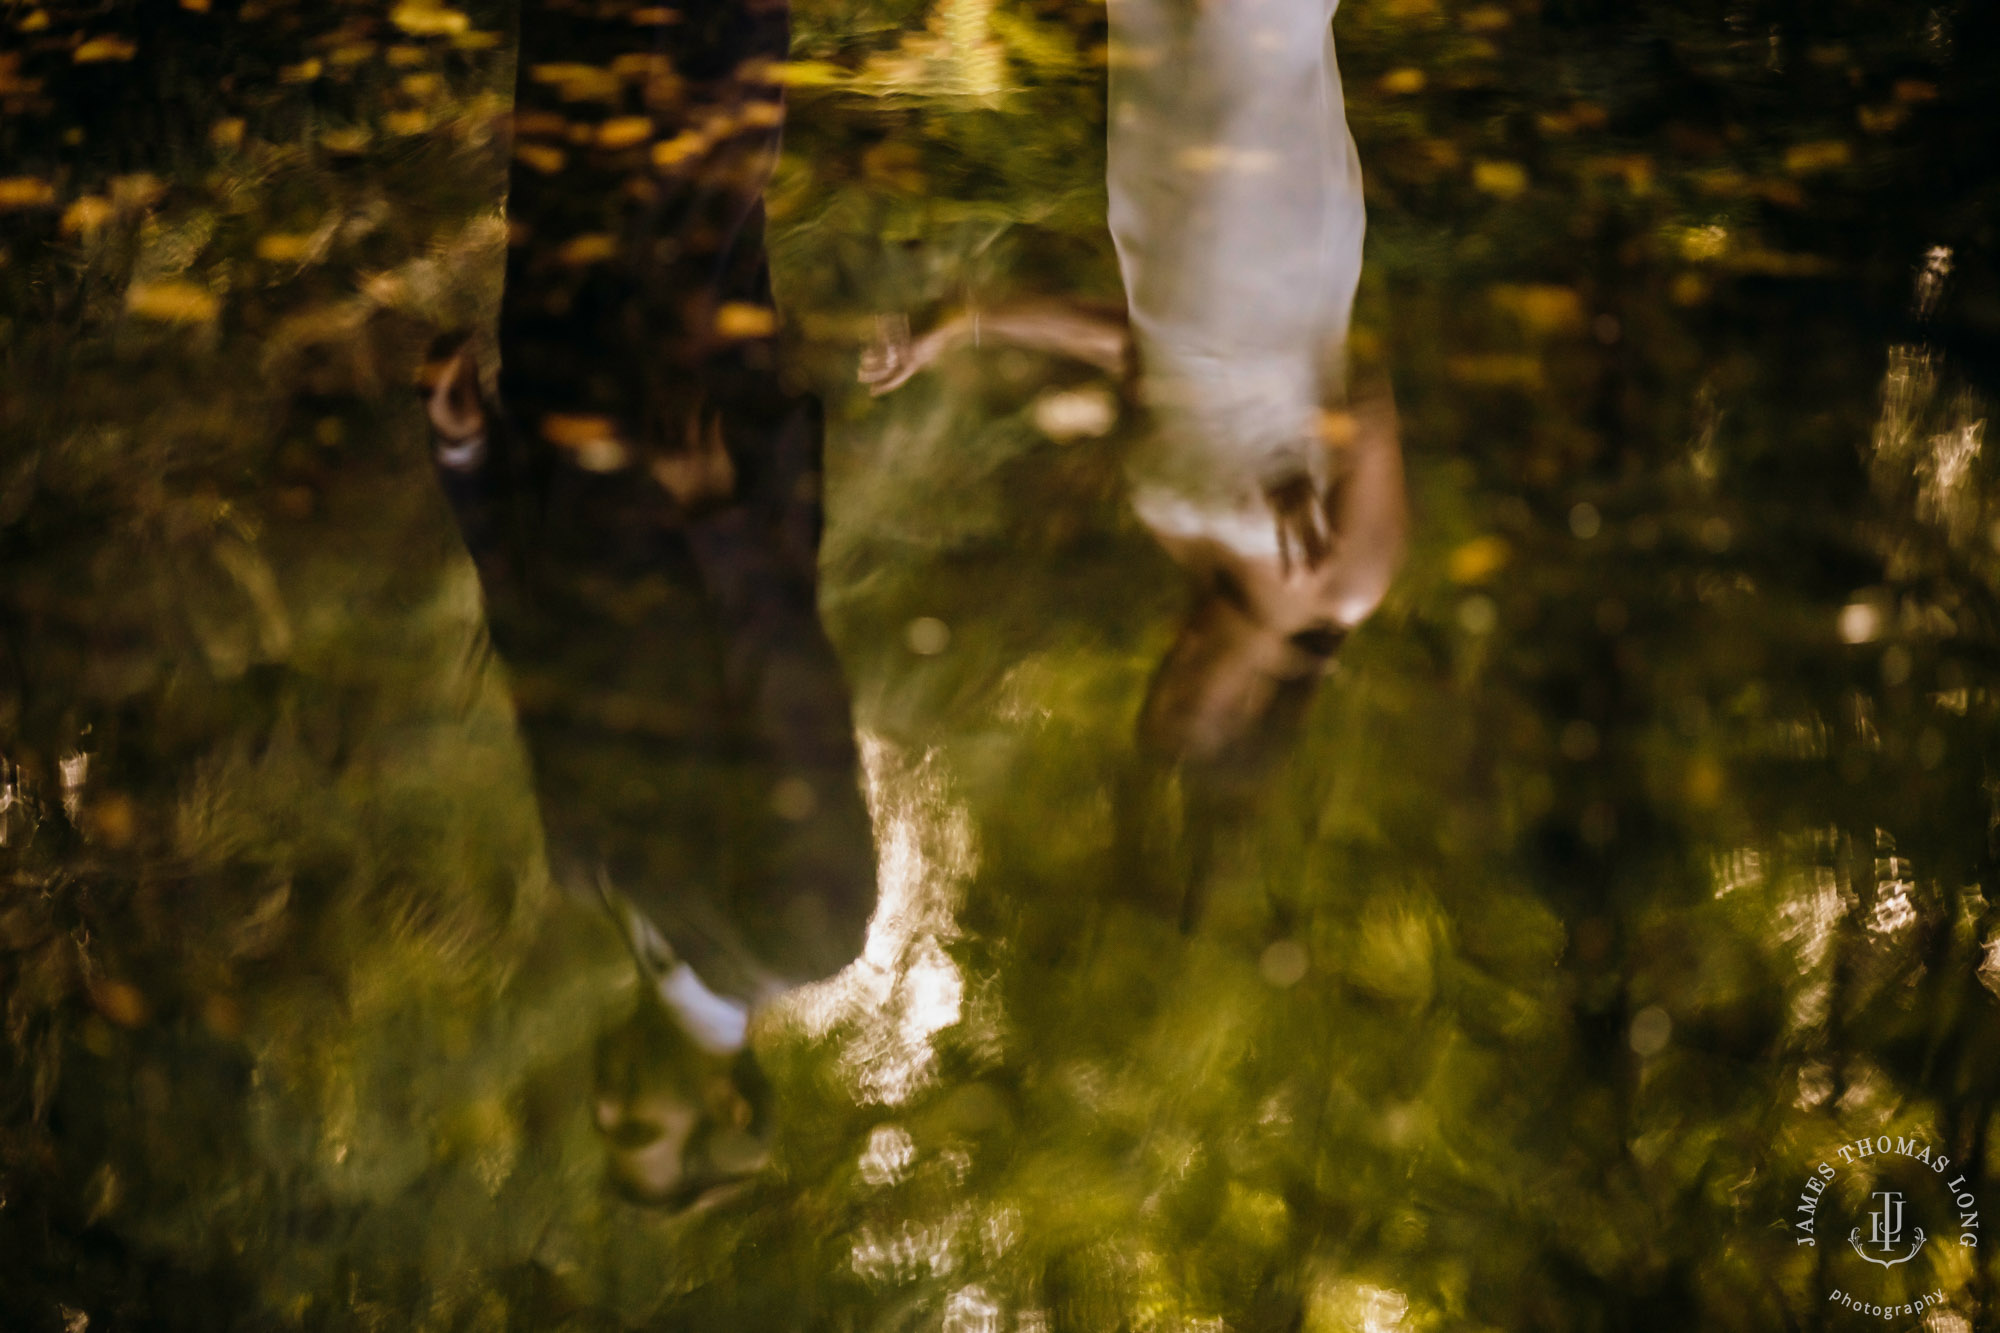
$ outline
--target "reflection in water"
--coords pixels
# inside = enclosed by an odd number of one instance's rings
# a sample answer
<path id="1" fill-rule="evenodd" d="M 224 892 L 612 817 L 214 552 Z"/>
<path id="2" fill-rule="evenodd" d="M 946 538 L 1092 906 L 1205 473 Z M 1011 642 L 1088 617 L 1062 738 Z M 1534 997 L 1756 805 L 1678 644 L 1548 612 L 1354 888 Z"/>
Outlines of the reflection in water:
<path id="1" fill-rule="evenodd" d="M 1154 685 L 1141 728 L 1154 749 L 1206 760 L 1230 748 L 1289 692 L 1322 670 L 1348 632 L 1376 609 L 1403 554 L 1403 481 L 1395 414 L 1386 386 L 1348 368 L 1349 315 L 1360 279 L 1365 212 L 1358 154 L 1349 131 L 1331 31 L 1334 4 L 1281 2 L 1201 10 L 1123 0 L 1112 9 L 1108 214 L 1125 281 L 1152 437 L 1135 458 L 1135 509 L 1168 549 L 1206 588 Z"/>
<path id="2" fill-rule="evenodd" d="M 0 1327 L 21 1328 L 1746 1329 L 1839 1327 L 1828 1288 L 1947 1292 L 1926 1329 L 1991 1324 L 1979 1250 L 1933 1243 L 1904 1289 L 1795 1237 L 1798 1186 L 1835 1141 L 1922 1135 L 1988 1192 L 1995 1085 L 1993 456 L 1995 16 L 1979 5 L 1345 1 L 1337 18 L 1348 118 L 1367 169 L 1368 252 L 1346 337 L 1350 392 L 1393 367 L 1414 512 L 1408 568 L 1254 783 L 1136 754 L 1133 723 L 1184 625 L 1180 576 L 1127 496 L 1191 426 L 1127 318 L 1149 308 L 1107 227 L 1120 89 L 1172 107 L 1174 226 L 1197 234 L 1202 203 L 1278 195 L 1239 218 L 1276 227 L 1301 181 L 1210 128 L 1131 28 L 1263 8 L 863 0 L 762 7 L 242 1 L 0 5 L 0 1183 Z M 612 895 L 739 1002 L 834 972 L 753 1024 L 754 1068 L 691 1044 L 650 990 L 675 969 L 602 910 L 599 868 Z M 447 457 L 559 461 L 554 510 L 440 504 L 408 375 L 428 353 Z M 1252 349 L 1263 312 L 1319 317 L 1333 292 L 1259 293 L 1257 245 L 1185 264 L 1246 298 L 1186 307 Z M 722 910 L 763 885 L 774 909 L 818 893 L 837 927 Z M 735 1182 L 683 1210 L 630 1203 L 682 1192 L 687 1158 Z M 1316 11 L 1312 39 L 1243 54 L 1328 79 Z M 1253 401 L 1277 417 L 1342 403 L 1322 384 Z M 1257 48 L 1248 22 L 1190 58 Z M 541 584 L 496 581 L 526 552 Z"/>
<path id="3" fill-rule="evenodd" d="M 1135 376 L 1149 415 L 1146 441 L 1133 452 L 1134 507 L 1168 552 L 1195 576 L 1196 604 L 1154 683 L 1140 726 L 1147 747 L 1169 759 L 1218 760 L 1276 714 L 1297 710 L 1349 631 L 1377 608 L 1404 551 L 1403 478 L 1394 408 L 1379 367 L 1350 377 L 1347 329 L 1361 271 L 1365 205 L 1330 32 L 1333 4 L 1287 0 L 1199 11 L 1133 0 L 1110 9 L 1107 213 L 1127 293 L 1124 325 L 1082 306 L 1033 299 L 952 316 L 912 342 L 906 317 L 885 317 L 860 373 L 875 394 L 890 392 L 954 347 L 1012 344 Z M 1103 434 L 1111 417 L 1082 389 L 1036 400 L 1036 424 L 1054 439 Z"/>
<path id="4" fill-rule="evenodd" d="M 1871 440 L 1875 484 L 1893 498 L 1913 479 L 1917 484 L 1916 503 L 1919 516 L 1943 529 L 1955 544 L 1975 539 L 1982 506 L 1973 482 L 1973 467 L 1982 450 L 1985 424 L 1975 393 L 1961 389 L 1939 419 L 1940 364 L 1935 350 L 1920 344 L 1895 344 L 1889 350 L 1889 366 L 1883 383 L 1881 416 Z M 1929 320 L 1952 269 L 1952 253 L 1945 247 L 1932 247 L 1918 276 L 1912 314 L 1919 321 Z"/>
<path id="5" fill-rule="evenodd" d="M 912 760 L 883 738 L 863 736 L 863 760 L 880 857 L 878 902 L 861 957 L 835 978 L 803 989 L 782 1004 L 782 1012 L 819 1038 L 840 1030 L 838 1068 L 862 1102 L 900 1106 L 935 1080 L 933 1035 L 962 1021 L 965 984 L 946 947 L 960 935 L 953 915 L 965 882 L 977 872 L 978 862 L 968 813 L 952 801 L 945 782 L 942 757 L 934 753 Z M 870 1138 L 869 1156 L 881 1163 L 908 1152 L 907 1137 L 885 1128 Z M 877 1151 L 883 1134 L 896 1146 Z"/>
<path id="6" fill-rule="evenodd" d="M 513 674 L 559 879 L 596 879 L 671 1022 L 709 1056 L 747 1055 L 747 1009 L 825 973 L 862 905 L 857 876 L 842 872 L 845 734 L 837 671 L 811 623 L 820 414 L 774 376 L 773 320 L 758 234 L 772 138 L 783 117 L 768 70 L 783 44 L 783 11 L 749 9 L 664 28 L 643 71 L 649 115 L 605 119 L 578 139 L 564 116 L 600 57 L 631 61 L 629 33 L 530 8 L 517 108 L 509 276 L 500 322 L 501 403 L 489 404 L 470 342 L 447 342 L 426 374 L 440 476 L 481 573 L 495 639 Z M 1315 0 L 1175 33 L 1166 13 L 1124 6 L 1115 15 L 1109 191 L 1152 435 L 1138 462 L 1138 511 L 1201 585 L 1196 609 L 1155 683 L 1141 726 L 1155 750 L 1212 759 L 1308 681 L 1380 600 L 1402 551 L 1402 485 L 1392 405 L 1335 413 L 1345 394 L 1347 323 L 1360 268 L 1363 203 L 1324 8 Z M 938 925 L 916 926 L 936 873 L 918 850 L 914 807 L 886 792 L 878 749 L 872 804 L 884 875 L 867 951 L 846 982 L 848 1005 L 890 1011 L 850 1047 L 846 1063 L 864 1099 L 903 1102 L 928 1070 L 930 1033 L 958 1022 L 963 986 Z M 752 838 L 804 844 L 767 862 L 719 870 L 664 860 L 604 805 L 593 771 L 623 760 L 642 790 L 692 759 L 707 771 L 744 746 L 764 754 L 779 823 Z M 672 1099 L 672 1083 L 623 1075 L 599 1113 L 629 1189 L 675 1202 L 716 1173 L 732 1128 Z M 627 713 L 675 709 L 703 685 L 664 663 L 690 654 L 687 618 L 648 604 L 689 565 L 720 629 L 719 732 L 686 726 L 634 753 Z M 1086 359 L 1125 336 L 1060 307 L 970 314 L 971 342 L 1013 342 Z M 942 352 L 941 325 L 922 353 L 892 342 L 862 376 L 879 395 Z M 945 651 L 949 627 L 920 616 L 904 637 L 921 656 Z M 551 672 L 563 694 L 552 710 L 533 681 Z M 664 70 L 691 81 L 682 97 L 654 85 Z M 633 154 L 650 142 L 653 173 L 632 175 Z M 656 815 L 621 792 L 627 822 Z M 734 1131 L 755 1127 L 756 1111 L 734 1110 Z M 583 697 L 617 693 L 582 720 Z"/>

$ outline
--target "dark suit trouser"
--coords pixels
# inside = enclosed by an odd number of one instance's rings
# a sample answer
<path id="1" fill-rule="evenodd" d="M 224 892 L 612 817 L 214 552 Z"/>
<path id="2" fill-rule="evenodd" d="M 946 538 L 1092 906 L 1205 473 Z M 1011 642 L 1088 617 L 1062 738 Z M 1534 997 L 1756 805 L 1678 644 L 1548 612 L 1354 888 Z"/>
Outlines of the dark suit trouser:
<path id="1" fill-rule="evenodd" d="M 845 680 L 816 614 L 822 421 L 815 400 L 780 387 L 761 197 L 776 154 L 783 101 L 765 66 L 785 57 L 789 23 L 783 5 L 706 2 L 674 7 L 524 0 L 509 213 L 511 241 L 500 333 L 502 427 L 474 473 L 440 471 L 481 575 L 493 642 L 510 673 L 556 874 L 581 892 L 607 882 L 636 904 L 713 988 L 748 998 L 832 973 L 857 956 L 874 903 L 874 864 Z"/>

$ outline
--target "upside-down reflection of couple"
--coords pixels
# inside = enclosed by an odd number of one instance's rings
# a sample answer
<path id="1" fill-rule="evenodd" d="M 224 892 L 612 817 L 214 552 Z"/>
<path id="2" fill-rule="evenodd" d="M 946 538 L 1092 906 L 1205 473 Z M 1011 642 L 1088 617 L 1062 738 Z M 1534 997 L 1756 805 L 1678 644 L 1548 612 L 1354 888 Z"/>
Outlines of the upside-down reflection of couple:
<path id="1" fill-rule="evenodd" d="M 845 685 L 816 615 L 820 421 L 816 403 L 779 387 L 761 199 L 784 117 L 768 64 L 784 58 L 788 20 L 782 6 L 727 0 L 658 27 L 531 0 L 524 14 L 498 397 L 481 384 L 474 343 L 443 345 L 425 380 L 441 478 L 479 568 L 494 643 L 513 678 L 555 876 L 574 890 L 601 894 L 619 921 L 654 998 L 603 1048 L 598 1107 L 619 1185 L 645 1202 L 686 1202 L 757 1166 L 765 1112 L 747 1034 L 756 1008 L 854 959 L 873 908 L 873 863 Z M 888 337 L 863 356 L 859 375 L 876 393 L 889 393 L 971 335 L 1081 359 L 1118 374 L 1150 423 L 1130 465 L 1133 510 L 1191 578 L 1191 609 L 1140 710 L 1139 744 L 1153 762 L 1222 765 L 1310 692 L 1348 633 L 1378 606 L 1401 559 L 1405 514 L 1395 411 L 1385 383 L 1350 374 L 1347 330 L 1361 268 L 1365 208 L 1334 55 L 1330 0 L 1112 0 L 1108 218 L 1127 292 L 1123 319 L 1094 314 L 1057 296 L 943 320 L 918 338 Z M 667 77 L 642 93 L 650 135 L 596 132 L 595 146 L 576 150 L 558 72 L 628 57 L 636 35 Z"/>

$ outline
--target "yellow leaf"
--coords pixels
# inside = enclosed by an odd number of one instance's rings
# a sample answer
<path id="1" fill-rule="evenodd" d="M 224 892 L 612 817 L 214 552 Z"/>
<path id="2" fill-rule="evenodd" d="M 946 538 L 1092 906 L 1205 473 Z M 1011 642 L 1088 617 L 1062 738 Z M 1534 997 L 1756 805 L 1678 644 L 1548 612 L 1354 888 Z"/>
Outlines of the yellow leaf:
<path id="1" fill-rule="evenodd" d="M 0 178 L 0 211 L 18 208 L 45 206 L 54 203 L 55 193 L 53 186 L 47 181 L 32 177 Z"/>
<path id="2" fill-rule="evenodd" d="M 541 433 L 546 440 L 561 447 L 578 449 L 601 439 L 615 437 L 615 426 L 609 418 L 595 415 L 565 414 L 548 414 L 541 419 Z"/>
<path id="3" fill-rule="evenodd" d="M 449 36 L 470 31 L 470 19 L 465 13 L 430 4 L 408 3 L 399 5 L 390 12 L 390 21 L 400 29 L 415 36 Z"/>
<path id="4" fill-rule="evenodd" d="M 632 52 L 616 56 L 609 65 L 610 72 L 622 79 L 643 80 L 654 76 L 669 77 L 674 73 L 672 62 L 666 57 L 650 53 Z"/>
<path id="5" fill-rule="evenodd" d="M 140 317 L 170 323 L 198 324 L 213 320 L 218 314 L 219 304 L 215 296 L 203 287 L 184 281 L 134 282 L 128 290 L 125 304 L 129 312 Z"/>
<path id="6" fill-rule="evenodd" d="M 258 258 L 270 262 L 299 262 L 307 256 L 311 247 L 311 237 L 306 235 L 279 233 L 270 233 L 259 238 L 254 251 Z"/>
<path id="7" fill-rule="evenodd" d="M 1473 183 L 1476 189 L 1502 199 L 1511 199 L 1525 192 L 1528 186 L 1527 173 L 1521 165 L 1512 162 L 1487 160 L 1475 162 L 1473 166 Z"/>
<path id="8" fill-rule="evenodd" d="M 708 145 L 705 137 L 693 131 L 684 131 L 673 139 L 654 144 L 651 156 L 653 164 L 658 167 L 671 167 L 704 151 Z"/>
<path id="9" fill-rule="evenodd" d="M 742 302 L 728 302 L 718 308 L 715 321 L 715 332 L 726 338 L 753 338 L 770 336 L 776 330 L 776 314 L 771 308 Z"/>
<path id="10" fill-rule="evenodd" d="M 557 258 L 562 263 L 579 266 L 608 260 L 616 256 L 618 249 L 616 238 L 608 234 L 594 233 L 575 237 L 567 241 L 558 249 Z"/>
<path id="11" fill-rule="evenodd" d="M 547 145 L 527 142 L 517 142 L 514 147 L 513 156 L 525 165 L 544 174 L 554 174 L 563 169 L 567 158 L 561 149 Z"/>
<path id="12" fill-rule="evenodd" d="M 239 149 L 245 139 L 246 121 L 242 118 L 232 117 L 219 120 L 212 125 L 209 136 L 211 144 L 218 149 L 229 150 Z"/>
<path id="13" fill-rule="evenodd" d="M 642 116 L 613 117 L 596 127 L 595 140 L 598 147 L 613 150 L 628 148 L 648 141 L 654 133 L 654 124 L 650 117 Z"/>
<path id="14" fill-rule="evenodd" d="M 208 13 L 211 7 L 211 0 L 179 0 L 180 6 L 185 10 L 196 13 Z"/>
<path id="15" fill-rule="evenodd" d="M 1719 259 L 1730 251 L 1732 240 L 1728 229 L 1720 224 L 1685 227 L 1672 234 L 1683 257 L 1696 262 L 1705 262 Z"/>
<path id="16" fill-rule="evenodd" d="M 1423 91 L 1427 82 L 1425 72 L 1412 66 L 1391 70 L 1381 78 L 1379 86 L 1384 93 L 1399 95 L 1417 94 Z"/>
<path id="17" fill-rule="evenodd" d="M 554 63 L 531 66 L 530 75 L 532 81 L 554 85 L 564 100 L 615 100 L 622 96 L 622 82 L 607 69 L 579 63 Z"/>
<path id="18" fill-rule="evenodd" d="M 316 57 L 299 63 L 280 67 L 278 73 L 281 82 L 290 83 L 301 83 L 310 82 L 320 77 L 324 68 L 323 63 Z"/>
<path id="19" fill-rule="evenodd" d="M 848 80 L 847 72 L 840 67 L 827 62 L 813 61 L 777 62 L 770 67 L 769 74 L 772 82 L 794 87 L 831 86 Z"/>
<path id="20" fill-rule="evenodd" d="M 113 178 L 111 182 L 111 196 L 120 209 L 138 210 L 150 207 L 166 194 L 166 186 L 159 178 L 147 173 L 134 173 Z"/>
<path id="21" fill-rule="evenodd" d="M 432 127 L 429 114 L 422 110 L 399 110 L 385 113 L 381 121 L 383 129 L 392 135 L 413 135 L 423 133 Z"/>
<path id="22" fill-rule="evenodd" d="M 1511 548 L 1504 539 L 1493 535 L 1486 535 L 1469 540 L 1453 550 L 1447 560 L 1448 573 L 1455 583 L 1468 585 L 1485 583 L 1503 568 L 1511 558 Z"/>
<path id="23" fill-rule="evenodd" d="M 61 231 L 67 235 L 88 235 L 97 231 L 115 216 L 115 207 L 108 198 L 93 195 L 79 198 L 70 204 L 63 214 L 60 224 Z"/>
<path id="24" fill-rule="evenodd" d="M 85 41 L 72 52 L 72 60 L 78 64 L 133 60 L 136 53 L 136 46 L 133 42 L 114 35 L 105 35 Z"/>
<path id="25" fill-rule="evenodd" d="M 1511 24 L 1513 16 L 1510 11 L 1500 5 L 1486 4 L 1467 9 L 1461 16 L 1461 23 L 1469 32 L 1490 32 L 1506 28 Z"/>

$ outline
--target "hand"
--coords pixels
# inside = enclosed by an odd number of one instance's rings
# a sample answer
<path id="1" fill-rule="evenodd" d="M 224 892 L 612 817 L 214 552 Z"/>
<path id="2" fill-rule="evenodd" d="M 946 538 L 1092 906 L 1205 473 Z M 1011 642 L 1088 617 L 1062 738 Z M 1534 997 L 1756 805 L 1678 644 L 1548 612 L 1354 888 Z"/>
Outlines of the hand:
<path id="1" fill-rule="evenodd" d="M 947 325 L 912 341 L 907 315 L 878 315 L 876 340 L 862 353 L 856 378 L 869 388 L 873 396 L 882 396 L 900 387 L 934 362 L 948 340 Z"/>

